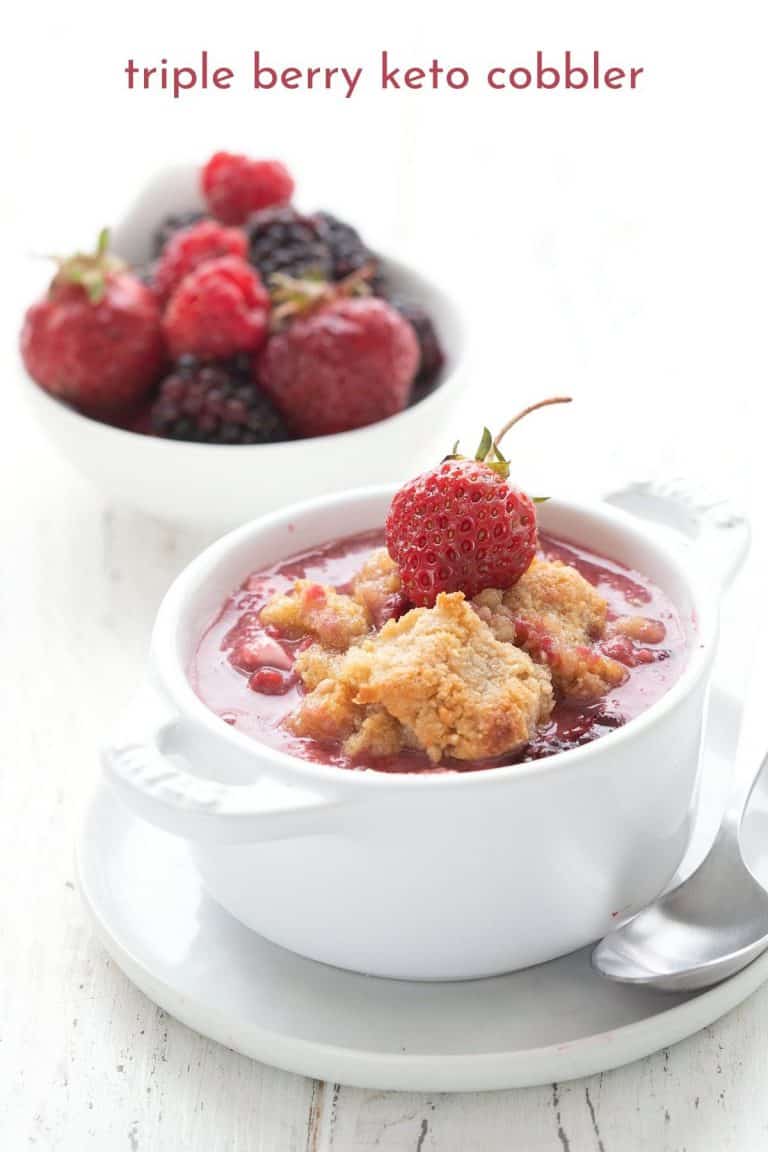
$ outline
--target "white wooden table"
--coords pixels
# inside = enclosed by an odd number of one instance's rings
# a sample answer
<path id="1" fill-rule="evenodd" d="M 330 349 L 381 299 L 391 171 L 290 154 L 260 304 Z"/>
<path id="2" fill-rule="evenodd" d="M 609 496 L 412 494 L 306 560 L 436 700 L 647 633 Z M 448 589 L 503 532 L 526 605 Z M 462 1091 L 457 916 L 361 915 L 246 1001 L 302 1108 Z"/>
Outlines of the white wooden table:
<path id="1" fill-rule="evenodd" d="M 73 884 L 73 844 L 79 816 L 97 772 L 94 744 L 140 676 L 148 634 L 158 601 L 174 573 L 205 541 L 205 533 L 180 532 L 108 506 L 56 456 L 20 410 L 3 430 L 2 526 L 3 560 L 0 584 L 0 650 L 3 654 L 2 729 L 4 736 L 0 806 L 0 1149 L 16 1152 L 28 1147 L 76 1152 L 149 1152 L 180 1148 L 203 1152 L 379 1149 L 552 1152 L 614 1152 L 620 1150 L 751 1152 L 768 1146 L 768 987 L 712 1028 L 643 1062 L 587 1081 L 485 1095 L 403 1095 L 356 1090 L 308 1080 L 259 1065 L 193 1033 L 164 1014 L 133 988 L 93 938 Z"/>

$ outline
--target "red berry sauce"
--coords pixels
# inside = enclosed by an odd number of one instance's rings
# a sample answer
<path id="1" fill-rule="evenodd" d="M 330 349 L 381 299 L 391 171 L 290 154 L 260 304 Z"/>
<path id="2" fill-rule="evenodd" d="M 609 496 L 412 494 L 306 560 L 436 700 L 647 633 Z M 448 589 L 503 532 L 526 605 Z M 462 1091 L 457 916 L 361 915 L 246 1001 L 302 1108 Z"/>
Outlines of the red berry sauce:
<path id="1" fill-rule="evenodd" d="M 653 623 L 641 640 L 617 634 L 602 642 L 601 649 L 628 667 L 627 679 L 598 702 L 574 707 L 557 702 L 550 720 L 519 755 L 490 761 L 463 762 L 453 759 L 435 768 L 423 753 L 405 751 L 394 757 L 349 759 L 339 747 L 292 735 L 282 722 L 298 705 L 302 689 L 293 671 L 294 656 L 309 640 L 288 640 L 260 622 L 259 611 L 273 595 L 287 591 L 297 577 L 345 590 L 371 550 L 383 546 L 383 533 L 375 532 L 344 539 L 293 557 L 265 571 L 254 572 L 228 600 L 200 640 L 190 671 L 190 681 L 202 701 L 226 722 L 262 742 L 302 758 L 346 768 L 371 768 L 391 772 L 468 771 L 537 759 L 591 742 L 625 724 L 660 698 L 679 676 L 687 660 L 684 633 L 678 614 L 666 594 L 639 573 L 578 546 L 542 534 L 538 554 L 573 565 L 608 601 L 608 620 L 639 615 Z"/>

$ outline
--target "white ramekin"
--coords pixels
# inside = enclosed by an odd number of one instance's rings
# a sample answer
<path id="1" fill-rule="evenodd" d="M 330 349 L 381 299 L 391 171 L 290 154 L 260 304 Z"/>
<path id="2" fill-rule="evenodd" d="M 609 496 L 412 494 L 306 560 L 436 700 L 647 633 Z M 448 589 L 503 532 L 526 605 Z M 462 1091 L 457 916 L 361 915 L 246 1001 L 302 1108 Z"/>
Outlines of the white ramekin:
<path id="1" fill-rule="evenodd" d="M 663 588 L 677 606 L 687 634 L 688 666 L 666 695 L 639 717 L 593 743 L 537 762 L 463 774 L 412 776 L 348 770 L 307 762 L 261 745 L 219 720 L 194 694 L 186 674 L 198 638 L 225 598 L 250 571 L 322 542 L 382 525 L 391 490 L 368 489 L 312 501 L 244 526 L 207 548 L 176 580 L 162 603 L 155 626 L 148 683 L 103 753 L 107 773 L 121 796 L 141 816 L 189 842 L 209 893 L 240 921 L 280 945 L 316 960 L 370 974 L 407 979 L 460 979 L 505 972 L 556 957 L 598 938 L 617 920 L 653 899 L 669 881 L 683 856 L 692 820 L 705 696 L 716 643 L 720 581 L 735 571 L 747 550 L 746 522 L 720 505 L 696 504 L 683 489 L 644 484 L 613 495 L 613 502 L 685 531 L 691 539 L 670 539 L 655 525 L 609 503 L 579 504 L 551 500 L 539 509 L 543 528 L 638 569 Z"/>
<path id="2" fill-rule="evenodd" d="M 364 483 L 381 484 L 398 480 L 404 457 L 415 467 L 432 463 L 436 448 L 448 441 L 457 401 L 470 373 L 466 370 L 467 346 L 464 323 L 457 303 L 434 283 L 401 262 L 384 261 L 393 290 L 428 309 L 433 318 L 447 358 L 440 385 L 419 403 L 384 421 L 346 433 L 267 445 L 210 445 L 167 440 L 120 429 L 85 416 L 40 389 L 20 365 L 19 378 L 25 397 L 41 426 L 60 452 L 109 499 L 159 518 L 183 524 L 226 529 L 310 496 L 345 490 L 352 475 Z M 150 259 L 153 232 L 166 215 L 202 208 L 195 169 L 188 164 L 159 171 L 112 234 L 113 250 L 139 267 Z"/>

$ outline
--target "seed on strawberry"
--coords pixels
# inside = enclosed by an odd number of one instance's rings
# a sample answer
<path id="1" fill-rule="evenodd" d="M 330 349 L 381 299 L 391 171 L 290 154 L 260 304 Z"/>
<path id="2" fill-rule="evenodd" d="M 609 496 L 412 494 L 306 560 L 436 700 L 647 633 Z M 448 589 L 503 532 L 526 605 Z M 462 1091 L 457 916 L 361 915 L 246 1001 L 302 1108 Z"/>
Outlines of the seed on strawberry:
<path id="1" fill-rule="evenodd" d="M 256 351 L 265 340 L 268 326 L 269 296 L 256 271 L 242 259 L 229 256 L 207 261 L 184 278 L 170 299 L 163 320 L 163 328 L 171 355 L 175 358 L 188 354 L 204 359 L 219 359 Z"/>
<path id="2" fill-rule="evenodd" d="M 486 428 L 474 459 L 462 458 L 456 450 L 439 465 L 404 485 L 393 498 L 386 521 L 386 543 L 390 556 L 399 566 L 403 592 L 417 606 L 432 607 L 439 593 L 461 591 L 470 598 L 486 588 L 506 588 L 516 583 L 531 564 L 537 545 L 536 502 L 509 482 L 509 465 L 498 444 L 507 431 L 529 412 L 549 404 L 567 402 L 571 398 L 555 397 L 531 406 L 506 424 L 494 440 Z"/>
<path id="3" fill-rule="evenodd" d="M 244 155 L 218 152 L 208 162 L 202 171 L 202 187 L 210 212 L 223 223 L 231 225 L 243 225 L 251 214 L 265 208 L 290 201 L 294 188 L 294 183 L 287 169 L 281 162 L 273 160 L 254 160 Z"/>
<path id="4" fill-rule="evenodd" d="M 159 305 L 152 291 L 119 260 L 108 253 L 108 232 L 102 231 L 94 254 L 78 254 L 61 262 L 47 294 L 26 312 L 21 338 L 22 356 L 29 375 L 45 390 L 95 416 L 115 415 L 141 400 L 154 385 L 165 361 Z"/>

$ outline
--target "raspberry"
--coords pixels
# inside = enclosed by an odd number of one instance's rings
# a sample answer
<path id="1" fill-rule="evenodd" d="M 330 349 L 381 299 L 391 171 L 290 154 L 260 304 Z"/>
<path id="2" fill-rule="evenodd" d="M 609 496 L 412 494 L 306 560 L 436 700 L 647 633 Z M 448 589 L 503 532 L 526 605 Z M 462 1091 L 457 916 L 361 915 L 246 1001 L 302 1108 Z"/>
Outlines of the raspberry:
<path id="1" fill-rule="evenodd" d="M 365 245 L 356 229 L 327 212 L 318 212 L 312 217 L 320 235 L 329 248 L 332 262 L 332 275 L 334 280 L 340 280 L 367 264 L 378 265 L 378 257 Z"/>
<path id="2" fill-rule="evenodd" d="M 222 257 L 207 262 L 185 277 L 170 299 L 163 320 L 163 327 L 170 352 L 176 358 L 184 354 L 191 354 L 206 359 L 226 358 L 241 352 L 254 352 L 266 339 L 270 299 L 257 273 L 244 261 L 235 257 Z"/>
<path id="3" fill-rule="evenodd" d="M 102 232 L 95 254 L 79 254 L 61 262 L 47 295 L 27 310 L 21 336 L 21 352 L 28 373 L 42 388 L 94 416 L 115 415 L 141 400 L 151 390 L 166 360 L 159 307 L 152 291 L 107 252 L 108 234 Z"/>
<path id="4" fill-rule="evenodd" d="M 213 220 L 203 220 L 187 228 L 177 231 L 169 239 L 162 253 L 155 270 L 154 283 L 159 296 L 167 300 L 185 276 L 207 261 L 224 256 L 235 256 L 245 260 L 247 253 L 247 240 L 244 232 L 239 229 L 225 227 Z"/>
<path id="5" fill-rule="evenodd" d="M 536 508 L 530 497 L 509 483 L 509 466 L 498 447 L 499 440 L 513 424 L 528 412 L 549 403 L 565 402 L 565 398 L 552 398 L 526 410 L 506 425 L 494 442 L 486 428 L 474 460 L 453 454 L 437 466 L 404 485 L 393 498 L 386 521 L 386 541 L 389 554 L 399 567 L 403 592 L 414 605 L 432 608 L 439 593 L 460 591 L 470 598 L 487 588 L 508 588 L 517 582 L 532 562 L 537 546 Z"/>
<path id="6" fill-rule="evenodd" d="M 294 183 L 288 171 L 282 163 L 272 160 L 253 160 L 243 155 L 218 152 L 208 162 L 202 171 L 202 187 L 210 212 L 223 223 L 233 225 L 242 225 L 252 213 L 273 205 L 290 201 L 294 188 Z"/>
<path id="7" fill-rule="evenodd" d="M 270 402 L 253 382 L 250 356 L 245 356 L 229 361 L 202 363 L 191 356 L 184 356 L 161 384 L 159 394 L 151 409 L 151 430 L 154 435 L 171 439 L 224 444 L 253 444 L 288 439 L 284 423 Z"/>
<path id="8" fill-rule="evenodd" d="M 178 231 L 189 228 L 201 221 L 209 218 L 206 213 L 198 210 L 167 216 L 161 223 L 154 233 L 152 251 L 155 258 L 159 257 L 171 237 Z"/>
<path id="9" fill-rule="evenodd" d="M 269 695 L 284 695 L 295 685 L 297 677 L 294 673 L 286 673 L 274 668 L 262 667 L 252 674 L 248 682 L 250 688 L 254 691 Z"/>
<path id="10" fill-rule="evenodd" d="M 418 362 L 418 344 L 413 329 L 394 309 L 380 299 L 369 297 L 352 299 L 338 298 L 300 316 L 269 339 L 258 364 L 259 382 L 284 416 L 290 428 L 300 436 L 326 435 L 360 427 L 393 415 L 406 407 Z"/>
<path id="11" fill-rule="evenodd" d="M 333 263 L 330 250 L 313 220 L 300 215 L 291 207 L 265 209 L 250 218 L 247 226 L 250 262 L 257 268 L 262 278 L 267 283 L 275 273 L 282 273 L 301 278 L 311 275 L 321 279 L 331 279 L 333 272 Z"/>

